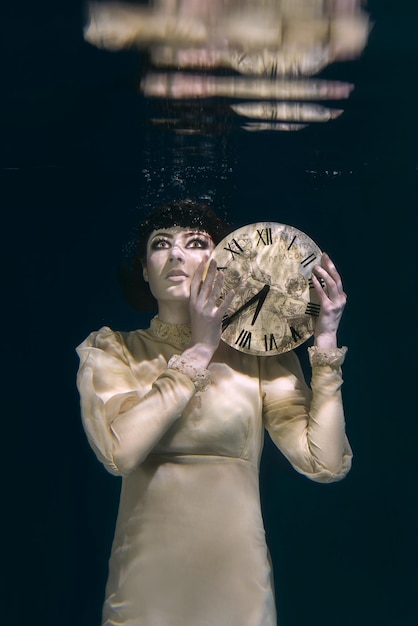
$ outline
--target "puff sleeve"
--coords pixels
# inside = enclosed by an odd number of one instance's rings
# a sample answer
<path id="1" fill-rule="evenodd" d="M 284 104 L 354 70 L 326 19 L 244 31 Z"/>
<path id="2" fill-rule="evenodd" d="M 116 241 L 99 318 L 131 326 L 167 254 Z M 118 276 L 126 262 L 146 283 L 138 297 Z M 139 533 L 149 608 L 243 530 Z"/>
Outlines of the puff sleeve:
<path id="1" fill-rule="evenodd" d="M 275 444 L 298 472 L 317 482 L 335 482 L 345 477 L 351 467 L 352 453 L 345 431 L 345 423 L 341 392 L 342 378 L 341 366 L 345 352 L 331 363 L 319 365 L 310 355 L 312 366 L 312 378 L 310 387 L 306 384 L 298 358 L 294 352 L 289 352 L 276 359 L 263 359 L 261 365 L 263 400 L 263 414 L 265 426 Z"/>
<path id="2" fill-rule="evenodd" d="M 195 392 L 195 385 L 185 374 L 172 369 L 165 369 L 163 364 L 151 385 L 142 381 L 133 373 L 125 352 L 121 335 L 106 326 L 93 332 L 75 349 L 81 361 L 77 374 L 77 385 L 80 395 L 82 423 L 89 442 L 96 455 L 110 473 L 117 475 L 127 475 L 140 463 L 144 460 L 168 429 L 180 416 L 184 408 Z"/>

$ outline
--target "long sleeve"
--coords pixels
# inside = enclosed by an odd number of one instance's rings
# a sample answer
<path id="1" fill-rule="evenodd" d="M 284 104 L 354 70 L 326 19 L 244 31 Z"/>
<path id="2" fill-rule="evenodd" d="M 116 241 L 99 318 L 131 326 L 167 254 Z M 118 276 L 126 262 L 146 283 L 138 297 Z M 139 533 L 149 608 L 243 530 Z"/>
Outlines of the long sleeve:
<path id="1" fill-rule="evenodd" d="M 93 332 L 76 349 L 80 362 L 77 377 L 77 387 L 80 393 L 82 422 L 89 442 L 99 460 L 103 463 L 110 473 L 117 475 L 128 475 L 138 464 L 142 462 L 170 427 L 178 418 L 189 401 L 195 393 L 195 385 L 186 375 L 172 369 L 167 369 L 166 363 L 162 357 L 145 365 L 149 370 L 155 370 L 155 378 L 151 384 L 145 384 L 131 368 L 125 352 L 120 334 L 105 326 L 98 331 Z"/>
<path id="2" fill-rule="evenodd" d="M 342 379 L 341 359 L 332 364 L 312 366 L 311 388 L 305 382 L 298 358 L 292 351 L 277 360 L 263 359 L 261 366 L 264 414 L 264 420 L 266 428 L 274 442 L 297 471 L 318 482 L 332 482 L 343 479 L 351 468 L 352 452 L 345 431 L 345 422 L 341 392 Z"/>

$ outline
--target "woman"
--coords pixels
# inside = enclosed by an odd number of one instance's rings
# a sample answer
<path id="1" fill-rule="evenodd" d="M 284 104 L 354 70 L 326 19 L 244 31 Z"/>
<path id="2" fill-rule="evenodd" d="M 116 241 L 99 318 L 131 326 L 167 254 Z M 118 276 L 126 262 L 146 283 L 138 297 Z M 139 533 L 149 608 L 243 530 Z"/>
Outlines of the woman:
<path id="1" fill-rule="evenodd" d="M 232 293 L 220 301 L 223 277 L 212 261 L 205 276 L 206 264 L 215 245 L 226 233 L 220 220 L 205 206 L 187 201 L 168 204 L 150 214 L 138 229 L 138 238 L 131 273 L 138 287 L 125 280 L 126 291 L 140 302 L 140 271 L 159 307 L 149 329 L 117 333 L 106 326 L 91 334 L 77 349 L 81 361 L 78 376 L 83 425 L 93 450 L 111 473 L 122 476 L 122 489 L 103 612 L 103 626 L 275 626 L 276 620 L 271 568 L 260 509 L 258 471 L 265 429 L 296 470 L 314 481 L 329 482 L 343 478 L 351 467 L 351 450 L 345 435 L 341 392 L 341 366 L 346 348 L 337 349 L 336 334 L 346 299 L 338 273 L 328 256 L 324 254 L 312 280 L 321 300 L 321 312 L 316 324 L 314 347 L 309 348 L 313 372 L 311 389 L 305 383 L 297 357 L 292 351 L 277 357 L 255 357 L 238 352 L 220 341 L 221 321 L 232 299 Z M 326 284 L 328 296 L 322 288 L 319 278 Z"/>

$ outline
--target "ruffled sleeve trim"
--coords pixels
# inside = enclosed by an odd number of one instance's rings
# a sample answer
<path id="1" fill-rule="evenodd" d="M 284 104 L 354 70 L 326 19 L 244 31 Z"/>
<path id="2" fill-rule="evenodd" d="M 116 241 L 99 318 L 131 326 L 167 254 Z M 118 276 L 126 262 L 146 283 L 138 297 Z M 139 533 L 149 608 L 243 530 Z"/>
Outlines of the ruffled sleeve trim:
<path id="1" fill-rule="evenodd" d="M 343 365 L 348 348 L 344 346 L 340 348 L 332 348 L 328 349 L 320 348 L 317 346 L 308 347 L 308 352 L 310 363 L 312 367 L 319 367 L 330 366 L 337 367 Z"/>

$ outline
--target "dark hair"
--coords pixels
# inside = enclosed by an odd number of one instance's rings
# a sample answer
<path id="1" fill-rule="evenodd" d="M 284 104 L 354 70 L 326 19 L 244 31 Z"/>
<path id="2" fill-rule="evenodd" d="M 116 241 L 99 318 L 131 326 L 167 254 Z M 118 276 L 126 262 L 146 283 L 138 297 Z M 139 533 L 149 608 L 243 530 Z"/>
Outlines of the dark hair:
<path id="1" fill-rule="evenodd" d="M 143 278 L 143 265 L 146 259 L 147 244 L 149 237 L 154 230 L 178 226 L 182 228 L 189 228 L 203 231 L 209 234 L 216 245 L 220 241 L 231 231 L 232 227 L 227 221 L 219 217 L 208 204 L 185 199 L 166 203 L 154 209 L 136 226 L 132 240 L 125 249 L 124 258 L 119 266 L 118 276 L 124 298 L 131 307 L 138 311 L 157 312 L 157 303 L 151 293 L 148 285 Z"/>

